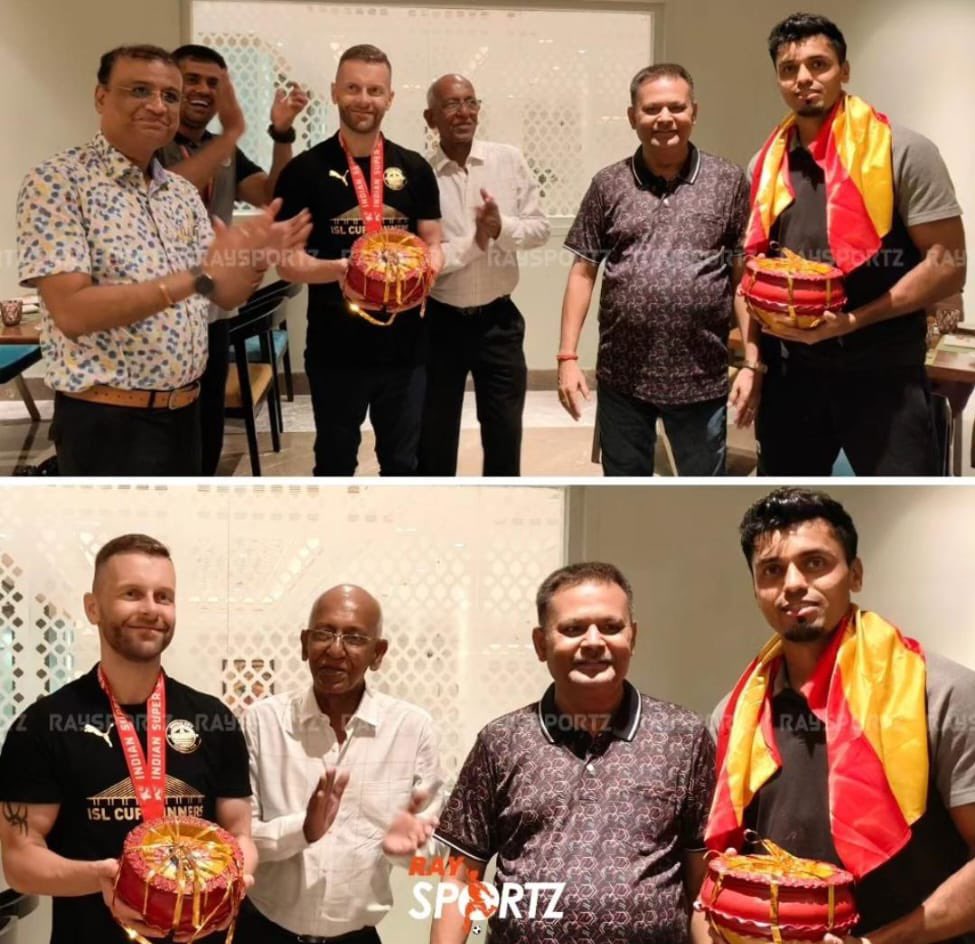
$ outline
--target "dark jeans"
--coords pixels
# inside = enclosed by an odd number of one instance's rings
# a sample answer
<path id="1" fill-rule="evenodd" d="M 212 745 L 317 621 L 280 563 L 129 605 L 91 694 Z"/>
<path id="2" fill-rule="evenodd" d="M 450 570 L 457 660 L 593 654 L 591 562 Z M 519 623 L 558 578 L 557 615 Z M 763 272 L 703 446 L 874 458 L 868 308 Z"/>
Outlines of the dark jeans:
<path id="1" fill-rule="evenodd" d="M 427 309 L 430 326 L 431 355 L 427 373 L 427 386 L 420 444 L 419 472 L 425 475 L 456 476 L 464 388 L 468 372 L 473 376 L 478 421 L 480 425 L 484 476 L 519 476 L 522 422 L 527 383 L 527 368 L 523 347 L 525 324 L 523 316 L 508 296 L 476 309 L 461 309 L 430 300 Z"/>
<path id="2" fill-rule="evenodd" d="M 355 472 L 361 436 L 360 428 L 368 412 L 376 439 L 376 452 L 382 476 L 402 476 L 415 474 L 425 385 L 425 369 L 421 367 L 371 367 L 347 368 L 316 365 L 306 356 L 306 373 L 309 383 L 316 429 L 314 476 L 352 476 Z"/>
<path id="3" fill-rule="evenodd" d="M 684 405 L 657 405 L 628 396 L 599 384 L 597 396 L 597 433 L 605 476 L 653 476 L 656 441 L 656 422 L 661 417 L 674 455 L 679 475 L 716 476 L 725 474 L 727 432 L 727 398 L 723 397 Z"/>
<path id="4" fill-rule="evenodd" d="M 59 474 L 65 476 L 198 476 L 201 472 L 201 452 L 199 400 L 179 410 L 145 409 L 92 403 L 56 393 L 52 434 L 56 446 Z"/>
<path id="5" fill-rule="evenodd" d="M 229 319 L 222 319 L 210 325 L 208 331 L 208 356 L 205 371 L 201 378 L 200 413 L 202 448 L 202 470 L 204 475 L 213 476 L 217 473 L 223 444 L 225 421 L 225 394 L 229 363 Z"/>
<path id="6" fill-rule="evenodd" d="M 245 899 L 240 910 L 234 939 L 236 944 L 300 944 L 302 937 L 293 933 L 271 921 L 257 910 L 249 900 Z M 369 927 L 333 938 L 321 939 L 338 944 L 381 944 L 381 940 L 375 928 Z"/>
<path id="7" fill-rule="evenodd" d="M 842 373 L 807 369 L 775 370 L 766 375 L 756 422 L 756 434 L 759 445 L 759 474 L 775 476 L 829 476 L 841 448 L 845 452 L 856 475 L 938 475 L 938 450 L 934 427 L 929 383 L 924 367 Z"/>

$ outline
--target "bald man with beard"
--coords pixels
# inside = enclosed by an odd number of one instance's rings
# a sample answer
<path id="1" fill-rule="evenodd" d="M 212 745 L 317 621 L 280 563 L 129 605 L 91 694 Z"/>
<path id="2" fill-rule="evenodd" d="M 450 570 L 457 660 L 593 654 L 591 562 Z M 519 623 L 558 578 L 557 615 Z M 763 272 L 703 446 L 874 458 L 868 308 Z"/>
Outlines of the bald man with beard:
<path id="1" fill-rule="evenodd" d="M 407 808 L 429 818 L 431 833 L 442 779 L 433 722 L 426 710 L 376 691 L 366 680 L 367 673 L 381 670 L 390 642 L 383 636 L 381 604 L 362 587 L 342 584 L 319 595 L 300 635 L 301 658 L 309 668 L 310 686 L 296 693 L 272 696 L 250 707 L 242 721 L 250 757 L 255 842 L 261 855 L 255 885 L 240 917 L 237 944 L 316 944 L 334 940 L 347 944 L 374 944 L 380 940 L 375 927 L 391 907 L 390 865 L 382 850 L 383 835 L 396 816 Z"/>

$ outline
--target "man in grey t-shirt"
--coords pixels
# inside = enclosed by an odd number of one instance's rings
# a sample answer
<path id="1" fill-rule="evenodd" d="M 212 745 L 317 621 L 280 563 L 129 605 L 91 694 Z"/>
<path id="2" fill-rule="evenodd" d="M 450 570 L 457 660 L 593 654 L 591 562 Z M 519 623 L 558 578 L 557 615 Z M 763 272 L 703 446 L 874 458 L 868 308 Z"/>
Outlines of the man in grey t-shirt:
<path id="1" fill-rule="evenodd" d="M 854 933 L 869 935 L 870 944 L 948 941 L 975 942 L 975 867 L 968 863 L 975 848 L 975 672 L 935 654 L 927 653 L 876 615 L 854 607 L 851 595 L 861 589 L 863 575 L 854 523 L 843 507 L 823 492 L 781 487 L 753 504 L 742 519 L 740 535 L 759 608 L 776 635 L 711 717 L 718 745 L 718 786 L 708 828 L 709 845 L 720 850 L 744 842 L 743 830 L 751 830 L 797 856 L 833 862 L 854 873 L 860 922 Z M 733 827 L 726 798 L 736 789 L 731 774 L 744 784 L 740 820 Z M 772 773 L 758 760 L 767 749 L 774 757 Z M 907 727 L 915 740 L 890 737 Z M 915 805 L 903 810 L 912 788 Z"/>

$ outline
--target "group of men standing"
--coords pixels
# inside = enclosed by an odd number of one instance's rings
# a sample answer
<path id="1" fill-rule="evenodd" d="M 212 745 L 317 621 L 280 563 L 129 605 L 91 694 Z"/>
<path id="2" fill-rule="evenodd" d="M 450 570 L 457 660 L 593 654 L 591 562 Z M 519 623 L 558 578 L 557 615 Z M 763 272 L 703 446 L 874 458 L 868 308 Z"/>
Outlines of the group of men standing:
<path id="1" fill-rule="evenodd" d="M 470 79 L 450 73 L 431 84 L 424 119 L 440 139 L 431 162 L 384 137 L 380 127 L 394 100 L 390 59 L 375 46 L 357 45 L 342 53 L 331 92 L 340 124 L 336 134 L 292 159 L 293 122 L 309 100 L 299 88 L 276 93 L 268 132 L 276 144 L 268 175 L 236 147 L 245 125 L 224 60 L 207 47 L 122 47 L 103 56 L 96 94 L 102 129 L 92 142 L 48 160 L 26 178 L 18 203 L 21 279 L 41 294 L 48 384 L 56 391 L 54 433 L 61 471 L 68 474 L 214 474 L 219 460 L 227 363 L 226 316 L 259 284 L 272 261 L 282 278 L 309 285 L 305 363 L 315 420 L 315 474 L 354 475 L 363 421 L 370 415 L 382 475 L 455 475 L 465 383 L 472 374 L 487 475 L 519 475 L 526 378 L 523 317 L 511 297 L 518 281 L 517 252 L 542 245 L 550 236 L 535 177 L 517 148 L 476 139 L 480 103 Z M 603 273 L 599 318 L 597 437 L 606 475 L 652 475 L 657 421 L 663 421 L 681 475 L 721 475 L 725 470 L 728 408 L 740 427 L 755 422 L 761 473 L 828 475 L 842 449 L 858 474 L 935 475 L 938 452 L 925 358 L 925 308 L 960 290 L 965 278 L 964 234 L 950 178 L 934 144 L 844 91 L 851 71 L 841 30 L 825 17 L 797 13 L 775 26 L 768 41 L 779 89 L 790 110 L 746 172 L 690 142 L 699 109 L 690 72 L 673 62 L 641 69 L 631 83 L 628 117 L 640 143 L 635 154 L 596 173 L 565 243 L 575 258 L 565 288 L 557 361 L 559 401 L 577 420 L 590 389 L 578 363 L 578 342 L 600 268 Z M 781 250 L 837 265 L 844 273 L 849 305 L 813 330 L 763 331 L 738 290 L 745 256 Z M 432 291 L 425 320 L 419 307 L 359 318 L 343 296 L 349 250 L 373 215 L 385 226 L 411 229 L 428 245 Z M 733 312 L 745 355 L 732 384 L 728 377 L 728 344 Z M 256 218 L 227 229 L 235 199 L 266 208 Z M 218 137 L 205 130 L 215 114 L 222 120 Z"/>
<path id="2" fill-rule="evenodd" d="M 975 673 L 923 648 L 877 614 L 853 604 L 864 577 L 855 525 L 846 510 L 826 493 L 782 487 L 756 501 L 741 519 L 740 538 L 758 608 L 774 634 L 706 724 L 691 711 L 641 693 L 627 679 L 639 636 L 631 585 L 616 566 L 595 561 L 566 565 L 542 581 L 531 645 L 553 680 L 538 701 L 497 718 L 481 730 L 448 796 L 444 796 L 435 727 L 427 711 L 379 692 L 367 678 L 395 654 L 395 640 L 384 636 L 381 603 L 363 588 L 341 584 L 319 595 L 295 644 L 310 672 L 307 686 L 251 704 L 239 725 L 219 700 L 182 685 L 162 670 L 161 658 L 175 631 L 176 577 L 168 548 L 146 535 L 123 535 L 100 549 L 84 607 L 99 633 L 102 659 L 89 673 L 31 705 L 10 727 L 0 755 L 0 844 L 4 876 L 15 890 L 54 897 L 52 944 L 126 941 L 120 924 L 148 938 L 166 935 L 114 897 L 117 857 L 142 805 L 132 755 L 157 740 L 165 740 L 161 765 L 167 813 L 205 816 L 229 829 L 242 843 L 248 893 L 235 933 L 242 944 L 372 944 L 393 902 L 389 875 L 396 864 L 459 886 L 453 904 L 480 888 L 491 860 L 502 901 L 538 895 L 533 907 L 493 909 L 490 939 L 501 944 L 709 944 L 709 923 L 694 907 L 710 850 L 750 850 L 756 833 L 797 856 L 831 861 L 855 875 L 860 939 L 871 944 L 927 944 L 975 940 Z M 472 909 L 451 905 L 434 914 L 430 944 L 462 944 L 471 929 Z"/>

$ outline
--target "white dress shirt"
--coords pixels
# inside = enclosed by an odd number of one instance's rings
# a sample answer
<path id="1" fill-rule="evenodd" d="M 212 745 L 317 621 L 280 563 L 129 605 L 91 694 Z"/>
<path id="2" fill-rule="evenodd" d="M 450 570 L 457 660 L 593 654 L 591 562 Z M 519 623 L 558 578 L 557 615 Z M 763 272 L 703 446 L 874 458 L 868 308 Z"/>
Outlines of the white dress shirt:
<path id="1" fill-rule="evenodd" d="M 381 841 L 394 814 L 408 805 L 413 789 L 425 789 L 434 795 L 428 811 L 434 814 L 442 803 L 439 754 L 431 716 L 423 709 L 367 688 L 346 729 L 346 740 L 341 746 L 310 688 L 302 694 L 272 696 L 251 706 L 241 722 L 250 755 L 254 839 L 261 858 L 249 898 L 265 917 L 295 934 L 326 937 L 337 936 L 379 923 L 393 904 L 389 878 L 392 866 L 382 853 Z M 349 769 L 351 776 L 334 823 L 322 838 L 309 846 L 302 832 L 308 801 L 327 765 Z"/>
<path id="2" fill-rule="evenodd" d="M 538 185 L 521 152 L 514 146 L 475 140 L 463 168 L 447 157 L 439 146 L 431 162 L 439 183 L 445 265 L 431 293 L 439 302 L 462 308 L 484 305 L 499 297 L 511 294 L 518 282 L 517 250 L 526 250 L 542 246 L 549 237 L 550 227 L 540 202 Z M 501 231 L 497 239 L 489 241 L 487 251 L 480 249 L 475 241 L 476 211 L 484 203 L 480 192 L 482 188 L 495 198 L 501 215 Z"/>

